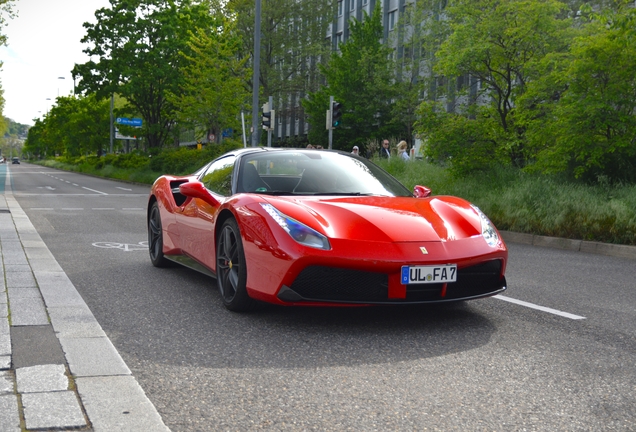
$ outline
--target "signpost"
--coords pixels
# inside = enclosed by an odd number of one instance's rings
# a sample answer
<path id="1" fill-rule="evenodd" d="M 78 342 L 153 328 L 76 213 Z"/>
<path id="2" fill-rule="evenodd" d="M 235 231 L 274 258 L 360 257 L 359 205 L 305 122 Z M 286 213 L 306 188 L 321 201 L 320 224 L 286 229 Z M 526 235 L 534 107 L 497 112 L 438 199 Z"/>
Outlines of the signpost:
<path id="1" fill-rule="evenodd" d="M 119 125 L 131 126 L 137 128 L 141 128 L 143 123 L 141 118 L 135 118 L 117 117 L 115 123 Z M 132 136 L 127 136 L 120 133 L 118 128 L 115 128 L 115 139 L 126 140 L 126 152 L 130 151 L 129 150 L 130 140 L 136 140 L 136 136 L 130 137 Z M 111 150 L 112 153 L 112 147 Z"/>
<path id="2" fill-rule="evenodd" d="M 142 119 L 140 118 L 131 118 L 119 117 L 115 120 L 117 124 L 129 126 L 140 127 L 142 126 Z"/>

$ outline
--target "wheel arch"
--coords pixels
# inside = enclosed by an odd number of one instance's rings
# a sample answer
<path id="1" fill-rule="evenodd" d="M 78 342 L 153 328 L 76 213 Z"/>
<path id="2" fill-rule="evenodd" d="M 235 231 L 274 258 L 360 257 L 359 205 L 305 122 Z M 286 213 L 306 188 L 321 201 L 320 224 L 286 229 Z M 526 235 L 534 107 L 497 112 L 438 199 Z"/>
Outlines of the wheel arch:
<path id="1" fill-rule="evenodd" d="M 150 195 L 147 206 L 146 213 L 146 218 L 147 224 L 150 218 L 150 215 L 153 204 L 158 201 L 155 195 L 153 194 L 154 195 Z"/>
<path id="2" fill-rule="evenodd" d="M 226 208 L 226 209 L 222 210 L 217 217 L 217 220 L 215 224 L 215 231 L 214 235 L 215 241 L 218 241 L 219 235 L 221 228 L 225 222 L 227 220 L 231 218 L 237 220 L 236 216 L 233 213 L 233 212 Z M 215 248 L 215 255 L 216 253 L 216 246 Z"/>

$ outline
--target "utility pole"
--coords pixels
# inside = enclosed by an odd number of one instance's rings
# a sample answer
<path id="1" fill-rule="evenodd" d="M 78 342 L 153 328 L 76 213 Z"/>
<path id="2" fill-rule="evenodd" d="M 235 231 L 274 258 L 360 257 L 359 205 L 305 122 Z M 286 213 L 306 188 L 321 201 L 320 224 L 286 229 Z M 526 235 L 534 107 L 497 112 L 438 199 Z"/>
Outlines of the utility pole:
<path id="1" fill-rule="evenodd" d="M 255 13 L 254 36 L 254 44 L 253 75 L 253 90 L 252 113 L 252 136 L 251 143 L 252 147 L 256 147 L 258 145 L 259 125 L 259 97 L 260 59 L 260 48 L 261 26 L 261 0 L 255 0 Z"/>
<path id="2" fill-rule="evenodd" d="M 113 116 L 114 104 L 114 93 L 111 94 L 110 109 L 110 152 L 112 155 L 113 151 L 114 131 L 114 120 Z"/>
<path id="3" fill-rule="evenodd" d="M 271 125 L 268 129 L 267 147 L 271 147 L 272 135 L 272 131 L 274 130 L 275 126 L 275 111 L 273 108 L 273 97 L 269 95 L 269 100 L 268 100 L 270 111 L 271 109 L 272 114 L 271 121 Z"/>
<path id="4" fill-rule="evenodd" d="M 330 96 L 328 115 L 327 126 L 329 130 L 329 140 L 328 147 L 331 151 L 332 148 L 333 136 L 333 134 L 332 115 L 333 115 L 332 110 L 332 108 L 334 100 L 334 96 Z"/>

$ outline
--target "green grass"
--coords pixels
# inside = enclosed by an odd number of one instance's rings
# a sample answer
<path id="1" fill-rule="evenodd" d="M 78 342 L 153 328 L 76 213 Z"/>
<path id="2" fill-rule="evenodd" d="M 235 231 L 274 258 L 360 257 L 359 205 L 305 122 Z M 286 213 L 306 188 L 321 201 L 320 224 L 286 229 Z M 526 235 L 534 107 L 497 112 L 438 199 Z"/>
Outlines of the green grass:
<path id="1" fill-rule="evenodd" d="M 517 232 L 620 244 L 636 245 L 636 185 L 620 186 L 599 185 L 595 186 L 569 182 L 561 178 L 535 174 L 529 174 L 513 169 L 503 169 L 459 179 L 453 178 L 444 169 L 422 161 L 405 163 L 396 159 L 376 162 L 410 188 L 417 184 L 430 187 L 434 195 L 456 195 L 471 201 L 486 213 L 499 229 Z"/>
<path id="2" fill-rule="evenodd" d="M 636 185 L 614 186 L 603 184 L 593 186 L 569 182 L 559 177 L 525 173 L 515 169 L 501 169 L 464 178 L 455 178 L 441 167 L 422 161 L 403 162 L 397 158 L 374 161 L 393 175 L 410 189 L 417 184 L 431 188 L 433 195 L 454 195 L 467 199 L 482 209 L 500 230 L 619 244 L 636 245 Z M 146 184 L 150 184 L 163 173 L 182 174 L 193 172 L 202 166 L 205 158 L 212 159 L 214 154 L 189 153 L 194 151 L 179 150 L 162 156 L 145 164 L 129 157 L 124 161 L 104 159 L 97 163 L 92 159 L 81 159 L 70 163 L 62 158 L 37 162 L 49 167 Z"/>

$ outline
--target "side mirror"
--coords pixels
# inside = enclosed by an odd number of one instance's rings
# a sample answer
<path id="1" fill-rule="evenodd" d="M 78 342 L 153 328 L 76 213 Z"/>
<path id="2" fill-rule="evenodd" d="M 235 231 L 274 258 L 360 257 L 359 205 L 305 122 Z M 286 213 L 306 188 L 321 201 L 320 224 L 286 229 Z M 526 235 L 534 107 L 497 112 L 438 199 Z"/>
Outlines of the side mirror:
<path id="1" fill-rule="evenodd" d="M 424 186 L 418 185 L 417 184 L 414 188 L 413 193 L 414 197 L 418 198 L 422 198 L 429 197 L 431 194 L 431 189 L 428 188 Z"/>
<path id="2" fill-rule="evenodd" d="M 202 183 L 198 181 L 190 181 L 179 185 L 179 190 L 181 194 L 187 197 L 196 198 L 202 199 L 205 202 L 213 206 L 217 206 L 220 205 L 220 202 L 210 194 Z"/>

